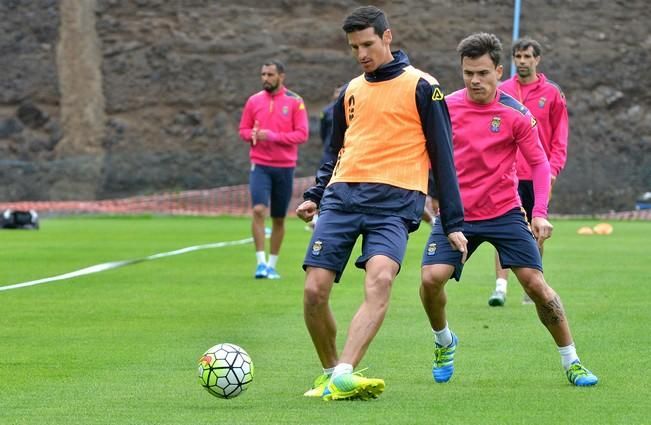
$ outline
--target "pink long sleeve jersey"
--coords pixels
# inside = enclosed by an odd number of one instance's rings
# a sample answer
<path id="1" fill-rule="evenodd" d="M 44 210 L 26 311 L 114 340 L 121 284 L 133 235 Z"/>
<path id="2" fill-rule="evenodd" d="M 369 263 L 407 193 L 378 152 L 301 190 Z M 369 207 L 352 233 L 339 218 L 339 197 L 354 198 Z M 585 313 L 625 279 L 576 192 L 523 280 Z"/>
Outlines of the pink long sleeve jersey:
<path id="1" fill-rule="evenodd" d="M 549 167 L 547 159 L 538 137 L 536 121 L 526 108 L 510 96 L 498 90 L 494 101 L 488 104 L 481 104 L 474 102 L 468 98 L 466 89 L 462 89 L 446 97 L 453 129 L 454 160 L 457 171 L 466 221 L 474 221 L 494 218 L 522 205 L 517 190 L 517 181 L 515 167 L 515 160 L 518 149 L 536 170 L 537 177 L 534 183 L 535 197 L 534 216 L 546 217 L 548 196 L 543 190 L 549 191 Z M 546 180 L 546 184 L 539 179 Z"/>
<path id="2" fill-rule="evenodd" d="M 295 167 L 298 154 L 298 146 L 306 142 L 309 137 L 307 112 L 302 98 L 295 93 L 283 87 L 273 95 L 263 90 L 251 96 L 247 101 L 244 108 L 239 128 L 239 133 L 242 140 L 250 144 L 252 137 L 252 131 L 256 121 L 258 121 L 260 130 L 267 130 L 268 136 L 266 140 L 258 140 L 254 147 L 252 143 L 250 150 L 250 159 L 253 164 L 277 167 Z"/>
<path id="3" fill-rule="evenodd" d="M 538 131 L 540 139 L 550 164 L 552 176 L 557 176 L 564 167 L 567 157 L 568 131 L 568 114 L 565 98 L 559 86 L 546 78 L 544 74 L 538 73 L 538 80 L 528 84 L 521 84 L 518 80 L 516 75 L 502 83 L 499 88 L 526 106 L 538 122 Z M 531 169 L 522 155 L 518 154 L 516 161 L 517 177 L 522 180 L 532 180 L 532 174 Z"/>

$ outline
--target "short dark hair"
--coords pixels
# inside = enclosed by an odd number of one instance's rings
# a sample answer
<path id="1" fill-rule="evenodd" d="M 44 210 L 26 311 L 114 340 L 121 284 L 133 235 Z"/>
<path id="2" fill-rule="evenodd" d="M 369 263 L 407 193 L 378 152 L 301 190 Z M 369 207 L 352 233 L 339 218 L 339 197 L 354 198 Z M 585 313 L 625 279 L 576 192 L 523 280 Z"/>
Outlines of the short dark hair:
<path id="1" fill-rule="evenodd" d="M 527 37 L 523 37 L 515 41 L 512 46 L 512 54 L 514 57 L 517 51 L 527 50 L 531 46 L 533 50 L 534 57 L 539 57 L 542 52 L 542 48 L 540 44 L 535 40 Z"/>
<path id="2" fill-rule="evenodd" d="M 478 33 L 475 33 L 463 39 L 457 46 L 457 51 L 460 55 L 461 59 L 468 57 L 474 59 L 482 56 L 487 53 L 496 67 L 500 64 L 502 49 L 502 45 L 498 37 L 493 34 L 482 32 Z"/>
<path id="3" fill-rule="evenodd" d="M 350 33 L 363 30 L 370 27 L 374 27 L 374 32 L 380 37 L 382 37 L 384 33 L 389 27 L 388 19 L 382 10 L 374 6 L 363 6 L 355 9 L 350 15 L 345 18 L 342 28 L 347 34 Z"/>
<path id="4" fill-rule="evenodd" d="M 273 59 L 275 60 L 270 60 L 263 63 L 263 66 L 275 66 L 279 74 L 281 74 L 285 73 L 285 66 L 281 61 L 277 60 Z"/>

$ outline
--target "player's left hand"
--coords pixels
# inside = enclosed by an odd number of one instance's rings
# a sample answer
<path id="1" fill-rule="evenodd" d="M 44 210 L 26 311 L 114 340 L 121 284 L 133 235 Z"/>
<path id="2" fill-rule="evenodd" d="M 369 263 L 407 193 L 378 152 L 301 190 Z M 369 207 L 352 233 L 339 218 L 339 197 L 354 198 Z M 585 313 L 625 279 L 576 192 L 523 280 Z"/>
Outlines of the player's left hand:
<path id="1" fill-rule="evenodd" d="M 532 231 L 537 241 L 539 246 L 543 245 L 544 241 L 552 236 L 553 226 L 548 220 L 542 217 L 533 217 L 531 225 Z"/>
<path id="2" fill-rule="evenodd" d="M 461 264 L 465 263 L 467 256 L 468 249 L 467 248 L 467 240 L 465 236 L 462 232 L 453 232 L 447 235 L 448 239 L 454 250 L 458 250 L 462 253 L 462 257 Z"/>
<path id="3" fill-rule="evenodd" d="M 260 141 L 264 141 L 268 140 L 268 130 L 262 129 L 258 129 L 257 134 L 257 140 Z"/>
<path id="4" fill-rule="evenodd" d="M 318 210 L 317 204 L 313 201 L 309 200 L 306 200 L 298 206 L 296 210 L 297 216 L 306 222 L 310 222 Z"/>

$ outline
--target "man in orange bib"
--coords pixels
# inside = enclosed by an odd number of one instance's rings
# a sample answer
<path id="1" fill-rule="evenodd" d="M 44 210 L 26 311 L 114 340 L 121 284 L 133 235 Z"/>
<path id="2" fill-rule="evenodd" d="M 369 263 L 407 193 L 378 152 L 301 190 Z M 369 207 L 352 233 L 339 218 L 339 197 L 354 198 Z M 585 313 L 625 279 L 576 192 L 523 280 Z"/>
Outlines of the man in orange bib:
<path id="1" fill-rule="evenodd" d="M 372 5 L 356 8 L 345 20 L 343 25 L 351 52 L 365 72 L 344 87 L 333 109 L 333 150 L 338 153 L 338 160 L 325 162 L 317 172 L 316 185 L 305 192 L 304 201 L 297 209 L 298 216 L 308 222 L 319 209 L 319 220 L 307 250 L 303 266 L 306 271 L 304 294 L 304 318 L 324 371 L 305 395 L 327 400 L 376 398 L 385 388 L 384 380 L 367 378 L 353 372 L 379 329 L 388 308 L 392 284 L 400 269 L 409 233 L 418 228 L 426 197 L 430 164 L 433 171 L 439 196 L 441 224 L 454 248 L 465 253 L 466 240 L 462 232 L 463 212 L 452 152 L 450 121 L 442 90 L 433 77 L 411 66 L 405 52 L 391 50 L 392 35 L 384 12 Z M 336 345 L 336 324 L 328 301 L 334 283 L 339 281 L 359 235 L 363 237 L 362 252 L 354 264 L 365 271 L 365 297 L 350 325 L 344 350 L 339 355 Z"/>

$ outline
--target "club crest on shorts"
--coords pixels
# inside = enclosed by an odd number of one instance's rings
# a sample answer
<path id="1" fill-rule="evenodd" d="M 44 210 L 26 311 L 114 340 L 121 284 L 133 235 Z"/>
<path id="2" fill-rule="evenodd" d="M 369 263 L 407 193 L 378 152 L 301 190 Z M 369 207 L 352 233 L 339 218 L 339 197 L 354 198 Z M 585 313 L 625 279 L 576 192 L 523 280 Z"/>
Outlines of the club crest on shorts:
<path id="1" fill-rule="evenodd" d="M 323 247 L 323 245 L 322 241 L 318 240 L 316 241 L 315 241 L 312 247 L 312 255 L 315 256 L 319 256 L 321 251 Z"/>
<path id="2" fill-rule="evenodd" d="M 429 243 L 427 247 L 427 254 L 428 256 L 432 256 L 435 255 L 437 247 L 437 244 L 435 243 Z"/>
<path id="3" fill-rule="evenodd" d="M 499 132 L 501 124 L 501 118 L 497 116 L 496 116 L 492 118 L 491 122 L 491 126 L 490 128 L 491 132 L 495 133 Z"/>

